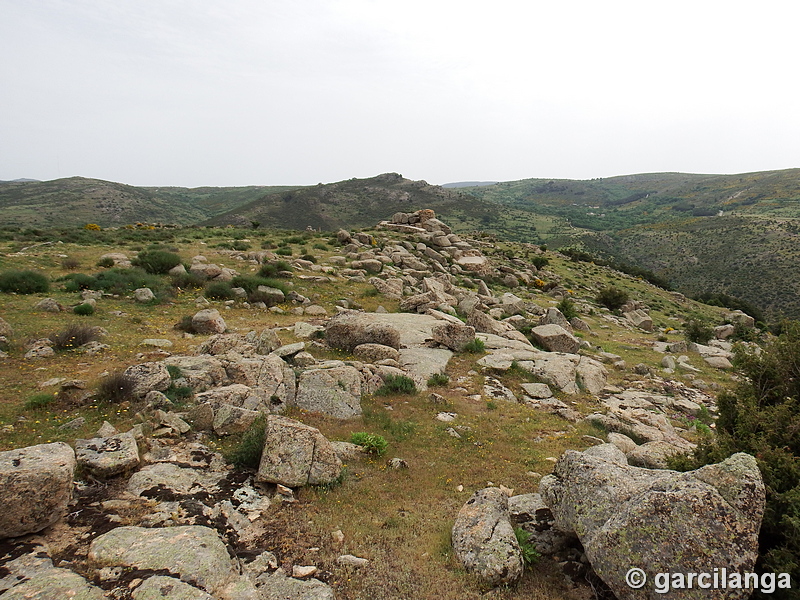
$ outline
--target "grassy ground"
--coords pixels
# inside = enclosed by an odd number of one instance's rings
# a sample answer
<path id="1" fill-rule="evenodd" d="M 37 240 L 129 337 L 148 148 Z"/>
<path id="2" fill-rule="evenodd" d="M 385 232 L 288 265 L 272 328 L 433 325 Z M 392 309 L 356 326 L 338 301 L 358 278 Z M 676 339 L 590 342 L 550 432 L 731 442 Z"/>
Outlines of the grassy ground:
<path id="1" fill-rule="evenodd" d="M 556 458 L 566 449 L 587 447 L 587 436 L 602 436 L 601 432 L 520 405 L 471 397 L 481 393 L 485 375 L 474 368 L 479 355 L 460 355 L 449 363 L 449 385 L 432 390 L 444 396 L 445 403 L 433 403 L 429 393 L 363 399 L 363 416 L 347 421 L 296 411 L 289 415 L 319 428 L 329 439 L 348 440 L 353 432 L 364 431 L 383 435 L 389 444 L 386 454 L 351 461 L 341 484 L 329 489 L 309 488 L 298 490 L 298 503 L 278 506 L 267 518 L 270 535 L 258 541 L 259 547 L 275 551 L 285 564 L 317 564 L 341 600 L 432 598 L 447 600 L 524 597 L 573 600 L 587 596 L 587 587 L 572 589 L 548 559 L 533 567 L 516 587 L 489 592 L 459 566 L 452 554 L 449 535 L 456 513 L 473 492 L 492 483 L 514 489 L 514 493 L 535 492 L 541 476 L 551 471 Z M 126 295 L 99 300 L 96 314 L 82 318 L 69 312 L 50 314 L 32 308 L 41 297 L 52 297 L 67 306 L 78 304 L 78 294 L 64 292 L 55 280 L 73 271 L 62 266 L 66 257 L 78 260 L 78 271 L 92 274 L 102 270 L 94 265 L 103 253 L 123 251 L 131 255 L 148 244 L 147 231 L 139 238 L 115 244 L 109 236 L 89 245 L 47 244 L 17 253 L 27 242 L 13 239 L 0 243 L 0 269 L 37 269 L 55 282 L 50 293 L 29 296 L 0 294 L 0 315 L 14 327 L 9 358 L 0 361 L 0 450 L 59 440 L 67 442 L 92 435 L 105 419 L 124 431 L 137 421 L 138 404 L 77 403 L 69 394 L 61 394 L 43 409 L 25 408 L 34 394 L 57 391 L 57 387 L 40 388 L 41 382 L 58 377 L 81 380 L 92 390 L 105 372 L 120 371 L 132 364 L 159 358 L 159 353 L 140 345 L 144 338 L 166 338 L 173 342 L 171 353 L 192 353 L 203 338 L 186 337 L 172 326 L 197 310 L 194 301 L 202 290 L 175 291 L 154 305 L 139 305 Z M 578 303 L 591 302 L 597 289 L 613 283 L 648 305 L 657 327 L 679 327 L 684 317 L 695 314 L 715 323 L 722 310 L 677 302 L 672 295 L 643 282 L 588 263 L 574 263 L 549 252 L 550 266 Z M 181 229 L 166 244 L 186 261 L 201 252 L 209 261 L 250 274 L 258 267 L 234 258 L 215 245 L 240 241 L 258 249 L 262 243 L 275 245 L 290 238 L 294 257 L 310 251 L 321 261 L 342 251 L 324 235 L 303 238 L 289 232 Z M 662 356 L 651 348 L 658 335 L 675 342 L 681 338 L 675 333 L 633 331 L 609 323 L 597 307 L 583 317 L 593 329 L 582 336 L 596 347 L 621 355 L 631 366 L 641 362 L 657 366 Z M 46 359 L 24 360 L 26 341 L 48 336 L 75 322 L 106 328 L 109 351 L 92 357 L 71 350 Z M 305 283 L 296 277 L 291 285 L 333 314 L 337 300 L 346 299 L 370 311 L 379 305 L 396 312 L 398 303 L 374 294 L 372 286 L 343 280 L 328 284 Z M 292 324 L 301 317 L 214 303 L 232 330 L 242 332 Z M 371 559 L 370 568 L 356 569 L 335 565 L 335 558 L 345 552 Z M 598 402 L 589 396 L 561 397 L 583 413 L 593 412 Z M 723 384 L 728 376 L 705 368 L 697 358 L 704 381 Z M 516 393 L 521 382 L 531 379 L 520 372 L 500 377 Z M 630 372 L 610 370 L 610 383 L 624 386 L 631 378 Z M 553 298 L 531 289 L 532 299 L 543 307 L 555 305 Z M 87 423 L 76 430 L 62 430 L 58 427 L 82 415 Z M 230 448 L 237 439 L 209 439 L 210 445 L 222 449 Z M 404 458 L 409 469 L 388 469 L 388 459 Z M 459 415 L 447 424 L 435 418 L 442 410 Z M 498 250 L 521 256 L 519 246 L 501 244 Z M 335 543 L 329 534 L 338 529 L 345 535 L 343 546 Z M 283 343 L 296 341 L 289 331 L 279 333 Z M 449 427 L 459 428 L 460 440 L 447 433 Z"/>

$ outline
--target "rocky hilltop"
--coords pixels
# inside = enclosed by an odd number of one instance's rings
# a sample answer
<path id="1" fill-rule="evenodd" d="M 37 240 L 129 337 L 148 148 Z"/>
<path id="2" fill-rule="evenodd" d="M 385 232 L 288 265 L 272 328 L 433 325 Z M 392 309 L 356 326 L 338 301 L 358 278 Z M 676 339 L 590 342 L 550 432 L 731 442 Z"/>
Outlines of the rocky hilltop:
<path id="1" fill-rule="evenodd" d="M 596 592 L 624 599 L 662 598 L 650 587 L 632 589 L 624 579 L 631 566 L 650 574 L 692 568 L 706 559 L 744 573 L 755 566 L 765 491 L 754 457 L 742 454 L 686 474 L 667 469 L 671 457 L 692 450 L 716 412 L 716 391 L 729 378 L 732 333 L 754 326 L 745 314 L 700 307 L 682 297 L 602 267 L 572 264 L 565 258 L 530 244 L 508 247 L 483 238 L 458 236 L 429 209 L 396 213 L 369 231 L 342 230 L 298 260 L 270 250 L 211 249 L 172 269 L 173 281 L 193 281 L 205 291 L 185 294 L 181 288 L 167 305 L 148 286 L 118 294 L 86 288 L 60 291 L 49 298 L 12 297 L 0 319 L 3 370 L 10 383 L 12 370 L 28 374 L 14 385 L 53 390 L 48 418 L 9 396 L 2 430 L 14 440 L 0 456 L 0 594 L 5 598 L 191 598 L 195 599 L 478 598 L 494 587 L 493 598 L 591 598 Z M 32 337 L 29 332 L 86 304 L 105 319 L 91 340 L 59 349 L 59 337 Z M 683 320 L 710 309 L 720 322 L 709 344 L 690 344 L 677 336 Z M 91 259 L 124 271 L 143 259 L 106 248 Z M 613 312 L 595 299 L 612 281 L 632 295 Z M 191 311 L 176 330 L 142 324 L 174 309 Z M 16 254 L 17 264 L 47 260 L 52 248 Z M 667 597 L 745 598 L 739 589 Z M 240 275 L 256 268 L 285 279 L 257 281 Z M 162 334 L 125 346 L 140 330 Z M 97 388 L 69 369 L 98 374 Z M 56 439 L 30 444 L 41 428 Z"/>

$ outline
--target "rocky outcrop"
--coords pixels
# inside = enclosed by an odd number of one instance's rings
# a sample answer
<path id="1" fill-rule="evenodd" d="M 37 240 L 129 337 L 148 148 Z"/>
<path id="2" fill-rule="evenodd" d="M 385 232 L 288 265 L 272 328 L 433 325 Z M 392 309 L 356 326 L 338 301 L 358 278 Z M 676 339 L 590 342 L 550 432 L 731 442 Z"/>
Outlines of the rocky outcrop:
<path id="1" fill-rule="evenodd" d="M 508 506 L 508 496 L 499 488 L 489 487 L 476 492 L 459 511 L 452 530 L 452 541 L 455 555 L 468 571 L 475 574 L 488 583 L 494 586 L 513 582 L 522 575 L 523 565 L 521 551 L 510 521 Z"/>
<path id="2" fill-rule="evenodd" d="M 154 390 L 163 392 L 169 388 L 171 381 L 171 377 L 164 363 L 160 362 L 149 362 L 129 367 L 124 371 L 123 375 L 129 379 L 133 384 L 133 394 L 142 399 L 147 393 Z"/>
<path id="3" fill-rule="evenodd" d="M 117 567 L 167 572 L 184 582 L 212 594 L 220 593 L 237 575 L 225 545 L 215 530 L 201 526 L 182 526 L 163 528 L 150 528 L 122 526 L 98 537 L 91 543 L 88 558 L 94 568 Z"/>
<path id="4" fill-rule="evenodd" d="M 446 347 L 455 352 L 462 352 L 467 345 L 475 340 L 475 328 L 471 326 L 458 323 L 448 322 L 444 322 L 433 327 L 432 334 L 432 340 Z"/>
<path id="5" fill-rule="evenodd" d="M 299 377 L 297 393 L 295 403 L 297 407 L 313 412 L 320 412 L 337 418 L 348 419 L 359 415 L 363 412 L 361 408 L 362 378 L 358 370 L 351 366 L 342 365 L 337 367 L 320 369 L 311 369 L 302 372 Z"/>
<path id="6" fill-rule="evenodd" d="M 72 496 L 74 471 L 77 465 L 73 450 L 66 443 L 58 442 L 27 447 L 22 449 L 0 452 L 0 505 L 3 509 L 0 513 L 0 538 L 15 537 L 39 531 L 55 523 L 65 515 Z"/>
<path id="7" fill-rule="evenodd" d="M 341 313 L 330 320 L 326 327 L 325 337 L 328 344 L 332 347 L 351 352 L 356 346 L 367 343 L 379 344 L 397 349 L 400 345 L 400 331 L 390 324 L 377 322 L 370 317 L 369 313 L 360 313 L 353 311 L 348 311 Z"/>
<path id="8" fill-rule="evenodd" d="M 576 353 L 580 347 L 580 341 L 560 325 L 552 324 L 538 326 L 532 329 L 531 335 L 540 346 L 549 352 Z"/>
<path id="9" fill-rule="evenodd" d="M 555 517 L 555 526 L 577 535 L 593 568 L 621 600 L 641 600 L 652 597 L 652 589 L 634 590 L 626 584 L 625 575 L 633 567 L 644 569 L 650 581 L 659 572 L 694 572 L 712 556 L 715 564 L 726 565 L 729 571 L 751 571 L 758 555 L 758 533 L 765 503 L 765 489 L 755 460 L 751 455 L 736 454 L 723 462 L 686 473 L 630 467 L 620 450 L 609 443 L 583 452 L 567 451 L 559 459 L 552 474 L 542 479 L 539 492 Z M 749 594 L 707 596 L 704 590 L 702 595 L 683 594 L 681 598 L 706 597 L 744 598 Z"/>
<path id="10" fill-rule="evenodd" d="M 137 443 L 134 436 L 128 433 L 106 437 L 101 437 L 85 440 L 76 440 L 75 449 L 77 464 L 83 469 L 94 476 L 103 479 L 117 475 L 138 467 L 140 460 Z"/>
<path id="11" fill-rule="evenodd" d="M 341 474 L 342 464 L 330 442 L 315 428 L 286 417 L 271 415 L 267 419 L 264 449 L 256 480 L 262 482 L 278 483 L 290 487 L 327 484 L 336 480 Z"/>
<path id="12" fill-rule="evenodd" d="M 217 309 L 205 309 L 196 313 L 192 318 L 192 327 L 195 332 L 201 334 L 218 334 L 225 333 L 227 327 L 225 322 Z"/>

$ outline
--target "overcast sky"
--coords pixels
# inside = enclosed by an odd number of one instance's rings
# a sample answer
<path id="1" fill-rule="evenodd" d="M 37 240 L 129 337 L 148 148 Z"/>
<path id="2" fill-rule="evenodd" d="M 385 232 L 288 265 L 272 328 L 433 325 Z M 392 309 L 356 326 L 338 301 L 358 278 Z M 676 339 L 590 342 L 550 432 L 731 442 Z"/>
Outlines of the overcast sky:
<path id="1" fill-rule="evenodd" d="M 642 172 L 734 173 L 800 167 L 800 124 L 797 26 L 800 9 L 794 0 L 741 1 L 551 0 L 456 0 L 0 0 L 0 179 L 86 176 L 137 185 L 216 186 L 263 184 L 315 184 L 394 171 L 433 183 L 473 180 L 511 180 L 532 177 L 584 179 Z"/>

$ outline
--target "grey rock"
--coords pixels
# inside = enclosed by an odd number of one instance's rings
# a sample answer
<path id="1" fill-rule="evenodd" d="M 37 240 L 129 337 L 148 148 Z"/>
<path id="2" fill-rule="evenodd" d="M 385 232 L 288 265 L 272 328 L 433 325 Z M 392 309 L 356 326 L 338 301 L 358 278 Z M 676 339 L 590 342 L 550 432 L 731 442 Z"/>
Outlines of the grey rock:
<path id="1" fill-rule="evenodd" d="M 150 390 L 163 391 L 168 389 L 171 383 L 171 378 L 166 366 L 163 362 L 149 362 L 128 367 L 123 374 L 133 382 L 133 393 L 140 398 L 144 398 Z"/>
<path id="2" fill-rule="evenodd" d="M 352 351 L 356 346 L 366 343 L 375 343 L 396 348 L 400 348 L 400 332 L 397 328 L 390 324 L 378 321 L 368 313 L 360 313 L 349 311 L 341 313 L 330 320 L 326 327 L 326 340 L 330 346 L 347 351 Z"/>
<path id="3" fill-rule="evenodd" d="M 720 463 L 686 473 L 633 467 L 575 451 L 566 451 L 557 462 L 553 474 L 542 478 L 539 491 L 555 517 L 555 526 L 576 533 L 594 570 L 621 600 L 637 600 L 654 597 L 647 589 L 633 590 L 625 582 L 625 574 L 634 565 L 645 570 L 650 580 L 658 572 L 690 572 L 713 556 L 715 564 L 723 564 L 732 572 L 751 571 L 758 555 L 758 535 L 765 502 L 764 484 L 753 456 L 738 453 Z M 735 591 L 729 596 L 700 596 L 695 597 L 743 598 L 749 596 L 749 590 Z"/>
<path id="4" fill-rule="evenodd" d="M 75 441 L 75 452 L 78 465 L 94 476 L 103 479 L 111 477 L 138 467 L 140 460 L 137 442 L 132 434 L 127 433 L 108 437 Z"/>
<path id="5" fill-rule="evenodd" d="M 225 472 L 202 471 L 187 467 L 181 467 L 175 464 L 167 462 L 159 462 L 145 467 L 132 475 L 127 484 L 127 492 L 139 497 L 149 490 L 156 489 L 166 490 L 177 496 L 186 496 L 200 492 L 212 492 L 217 491 L 217 485 L 225 476 Z"/>
<path id="6" fill-rule="evenodd" d="M 4 507 L 0 514 L 0 538 L 15 537 L 39 531 L 55 523 L 66 514 L 68 505 L 72 498 L 73 478 L 76 462 L 72 448 L 65 443 L 57 442 L 0 452 L 0 506 Z"/>
<path id="7" fill-rule="evenodd" d="M 498 488 L 489 487 L 476 492 L 459 511 L 452 530 L 452 541 L 455 555 L 468 571 L 477 575 L 492 586 L 515 582 L 522 574 L 523 566 L 521 551 L 512 527 L 508 507 L 508 496 Z"/>
<path id="8" fill-rule="evenodd" d="M 538 326 L 532 329 L 531 334 L 535 341 L 548 351 L 553 352 L 560 352 L 573 354 L 577 352 L 580 346 L 580 341 L 560 325 L 552 324 Z"/>
<path id="9" fill-rule="evenodd" d="M 251 425 L 263 412 L 256 410 L 252 410 L 228 404 L 221 404 L 214 412 L 214 416 L 212 425 L 214 432 L 218 435 L 223 436 L 246 432 Z"/>
<path id="10" fill-rule="evenodd" d="M 552 392 L 549 386 L 544 383 L 523 383 L 519 386 L 524 390 L 526 394 L 535 399 L 544 399 L 552 397 Z"/>
<path id="11" fill-rule="evenodd" d="M 508 501 L 511 524 L 521 528 L 530 534 L 529 541 L 541 555 L 547 556 L 560 552 L 573 545 L 578 540 L 574 533 L 562 531 L 554 526 L 554 518 L 551 511 L 545 504 L 540 494 L 536 493 L 530 493 L 510 497 Z"/>
<path id="12" fill-rule="evenodd" d="M 356 358 L 365 362 L 373 363 L 382 360 L 388 359 L 398 361 L 400 356 L 398 350 L 389 346 L 378 344 L 367 343 L 358 345 L 353 349 L 353 353 Z"/>
<path id="13" fill-rule="evenodd" d="M 155 295 L 150 288 L 139 288 L 134 291 L 134 298 L 136 302 L 141 303 L 147 303 L 156 299 Z"/>
<path id="14" fill-rule="evenodd" d="M 222 363 L 219 359 L 211 356 L 203 355 L 199 356 L 171 356 L 161 362 L 166 366 L 174 366 L 179 368 L 183 377 L 187 380 L 188 385 L 196 392 L 202 391 L 229 383 L 228 376 Z"/>
<path id="15" fill-rule="evenodd" d="M 320 412 L 337 418 L 346 419 L 362 414 L 361 404 L 362 384 L 361 375 L 358 370 L 350 366 L 342 366 L 328 369 L 313 369 L 302 372 L 299 378 L 295 403 L 297 407 L 313 412 Z"/>
<path id="16" fill-rule="evenodd" d="M 342 464 L 330 442 L 316 429 L 289 418 L 274 415 L 270 415 L 267 419 L 266 439 L 261 461 L 255 481 L 277 483 L 290 487 L 297 487 L 309 484 L 314 485 L 331 483 L 341 475 Z"/>
<path id="17" fill-rule="evenodd" d="M 90 546 L 88 557 L 90 564 L 96 568 L 109 567 L 128 567 L 145 570 L 166 570 L 184 582 L 214 594 L 226 587 L 237 575 L 225 545 L 213 529 L 200 526 L 181 526 L 165 528 L 148 528 L 124 526 L 112 530 L 96 538 Z"/>
<path id="18" fill-rule="evenodd" d="M 446 347 L 455 352 L 461 352 L 467 345 L 475 340 L 476 331 L 474 327 L 460 323 L 444 322 L 434 326 L 432 330 L 432 340 Z"/>
<path id="19" fill-rule="evenodd" d="M 65 309 L 62 305 L 52 298 L 45 298 L 38 302 L 34 307 L 36 309 L 42 311 L 56 313 L 64 311 Z"/>
<path id="20" fill-rule="evenodd" d="M 216 334 L 225 333 L 227 327 L 225 322 L 217 309 L 205 309 L 196 313 L 192 318 L 192 326 L 195 331 L 200 334 Z"/>
<path id="21" fill-rule="evenodd" d="M 257 584 L 262 600 L 335 600 L 334 591 L 326 584 L 316 579 L 301 580 L 288 577 L 283 571 L 279 570 L 270 575 L 263 575 L 257 579 Z"/>
<path id="22" fill-rule="evenodd" d="M 51 568 L 35 573 L 29 578 L 8 590 L 2 596 L 4 600 L 28 600 L 32 599 L 51 600 L 61 599 L 80 600 L 105 600 L 106 596 L 101 589 L 92 585 L 81 576 L 67 569 L 59 568 Z"/>
<path id="23" fill-rule="evenodd" d="M 183 582 L 173 577 L 161 576 L 156 575 L 148 578 L 142 584 L 135 588 L 131 594 L 132 600 L 214 600 L 213 596 L 209 595 L 198 588 Z"/>

